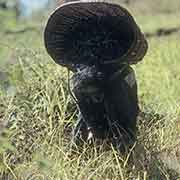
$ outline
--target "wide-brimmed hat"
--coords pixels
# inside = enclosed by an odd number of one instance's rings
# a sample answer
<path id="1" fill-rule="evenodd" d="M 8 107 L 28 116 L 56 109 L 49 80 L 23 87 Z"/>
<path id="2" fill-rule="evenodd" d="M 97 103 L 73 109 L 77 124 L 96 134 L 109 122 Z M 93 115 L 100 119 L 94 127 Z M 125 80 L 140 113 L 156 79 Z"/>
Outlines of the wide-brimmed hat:
<path id="1" fill-rule="evenodd" d="M 102 63 L 106 64 L 111 63 L 124 63 L 134 64 L 141 60 L 145 56 L 148 46 L 147 42 L 144 35 L 129 12 L 124 8 L 117 4 L 105 2 L 93 2 L 75 1 L 73 2 L 65 3 L 61 5 L 53 12 L 48 20 L 45 30 L 44 37 L 46 50 L 56 63 L 72 69 L 76 68 L 80 64 L 90 65 L 91 64 Z"/>

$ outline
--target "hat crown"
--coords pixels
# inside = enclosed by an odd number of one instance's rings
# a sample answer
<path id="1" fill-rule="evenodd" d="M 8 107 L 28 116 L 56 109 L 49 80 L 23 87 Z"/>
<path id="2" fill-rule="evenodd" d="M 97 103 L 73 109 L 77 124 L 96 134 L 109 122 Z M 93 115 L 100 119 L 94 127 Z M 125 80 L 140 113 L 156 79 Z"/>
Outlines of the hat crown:
<path id="1" fill-rule="evenodd" d="M 55 62 L 59 64 L 67 67 L 72 69 L 77 67 L 75 66 L 79 64 L 92 65 L 98 63 L 106 63 L 110 62 L 123 63 L 135 63 L 141 60 L 144 56 L 147 50 L 147 41 L 132 17 L 127 10 L 116 4 L 109 3 L 105 2 L 98 2 L 76 1 L 74 2 L 67 3 L 60 5 L 50 17 L 47 24 L 45 31 L 45 45 L 48 52 Z"/>

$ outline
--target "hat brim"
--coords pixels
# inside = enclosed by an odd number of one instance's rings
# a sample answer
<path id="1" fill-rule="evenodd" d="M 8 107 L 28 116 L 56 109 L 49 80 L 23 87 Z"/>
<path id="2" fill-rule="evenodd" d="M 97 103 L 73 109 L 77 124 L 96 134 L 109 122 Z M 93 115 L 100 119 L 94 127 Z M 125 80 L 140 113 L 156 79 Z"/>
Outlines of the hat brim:
<path id="1" fill-rule="evenodd" d="M 119 5 L 105 2 L 88 2 L 74 1 L 76 2 L 65 3 L 60 6 L 53 12 L 48 20 L 45 30 L 44 35 L 45 46 L 49 54 L 53 59 L 57 63 L 61 65 L 65 66 L 71 69 L 74 69 L 78 63 L 81 64 L 85 64 L 88 58 L 87 56 L 83 57 L 83 53 L 78 56 L 76 55 L 77 51 L 76 46 L 72 46 L 75 33 L 74 34 L 74 29 L 79 33 L 80 33 L 78 28 L 83 24 L 87 24 L 86 31 L 90 30 L 89 25 L 89 19 L 97 19 L 96 24 L 102 20 L 107 21 L 104 26 L 110 25 L 113 30 L 113 33 L 120 34 L 124 35 L 125 31 L 129 37 L 132 33 L 129 44 L 122 55 L 115 58 L 113 57 L 105 63 L 114 62 L 120 63 L 125 62 L 130 64 L 134 64 L 141 60 L 145 55 L 148 49 L 148 45 L 143 33 L 140 30 L 140 29 L 133 18 L 127 10 Z M 106 34 L 102 35 L 106 37 Z M 76 37 L 76 41 L 79 36 Z M 111 24 L 115 24 L 112 26 Z"/>

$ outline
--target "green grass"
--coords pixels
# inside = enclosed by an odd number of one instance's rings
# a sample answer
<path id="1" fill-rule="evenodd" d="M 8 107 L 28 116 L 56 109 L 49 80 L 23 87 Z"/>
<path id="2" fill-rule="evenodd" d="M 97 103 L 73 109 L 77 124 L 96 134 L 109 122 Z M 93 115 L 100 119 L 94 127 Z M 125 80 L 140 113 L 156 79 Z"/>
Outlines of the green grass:
<path id="1" fill-rule="evenodd" d="M 32 22 L 24 22 L 16 24 L 12 17 L 3 16 L 9 20 L 10 25 L 6 25 L 0 32 L 0 113 L 0 179 L 4 180 L 9 179 L 13 179 L 23 180 L 28 179 L 39 180 L 43 179 L 52 180 L 140 180 L 178 180 L 178 176 L 180 163 L 179 157 L 180 149 L 179 141 L 180 123 L 180 56 L 179 33 L 167 37 L 157 38 L 153 38 L 149 40 L 149 49 L 148 53 L 142 62 L 135 66 L 138 84 L 140 105 L 143 112 L 139 117 L 138 126 L 139 131 L 138 136 L 138 142 L 127 156 L 118 155 L 116 151 L 112 148 L 108 151 L 103 151 L 103 146 L 98 148 L 94 146 L 85 146 L 81 153 L 72 153 L 69 147 L 71 135 L 70 133 L 75 122 L 77 113 L 76 107 L 69 95 L 67 85 L 67 70 L 54 64 L 44 49 L 42 37 L 43 25 L 38 21 Z M 140 7 L 145 6 L 148 10 L 144 16 L 133 7 L 130 7 L 135 14 L 137 14 L 136 19 L 144 31 L 152 32 L 162 26 L 166 26 L 165 20 L 169 17 L 172 20 L 167 23 L 168 26 L 175 27 L 179 25 L 176 11 L 170 15 L 155 9 L 151 5 L 149 9 L 144 4 Z M 37 31 L 29 31 L 22 34 L 5 34 L 6 29 L 12 29 L 14 30 L 26 27 L 27 26 L 37 28 Z M 170 157 L 170 161 L 174 162 L 173 166 L 168 163 L 167 157 Z M 163 5 L 164 9 L 169 9 L 168 5 Z M 173 2 L 171 7 L 175 7 Z M 178 158 L 179 166 L 176 160 Z M 141 5 L 137 4 L 136 8 Z M 6 20 L 2 23 L 6 24 Z"/>

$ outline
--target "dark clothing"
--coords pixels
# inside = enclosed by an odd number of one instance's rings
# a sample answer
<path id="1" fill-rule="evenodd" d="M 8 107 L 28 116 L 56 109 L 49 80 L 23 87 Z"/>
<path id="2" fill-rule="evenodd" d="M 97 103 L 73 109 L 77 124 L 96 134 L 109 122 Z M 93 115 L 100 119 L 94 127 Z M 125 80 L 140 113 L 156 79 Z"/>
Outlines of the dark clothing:
<path id="1" fill-rule="evenodd" d="M 74 132 L 76 138 L 80 135 L 82 139 L 86 141 L 88 137 L 88 131 L 92 132 L 94 138 L 102 139 L 109 138 L 112 143 L 116 146 L 124 140 L 127 141 L 135 141 L 136 127 L 136 121 L 139 109 L 138 105 L 137 90 L 137 86 L 134 72 L 132 68 L 128 65 L 124 65 L 118 70 L 113 73 L 109 72 L 97 71 L 95 67 L 86 67 L 73 75 L 72 81 L 73 87 L 73 91 L 77 100 L 79 109 L 81 114 L 78 122 Z"/>

